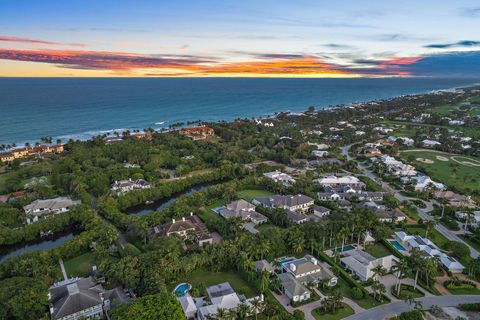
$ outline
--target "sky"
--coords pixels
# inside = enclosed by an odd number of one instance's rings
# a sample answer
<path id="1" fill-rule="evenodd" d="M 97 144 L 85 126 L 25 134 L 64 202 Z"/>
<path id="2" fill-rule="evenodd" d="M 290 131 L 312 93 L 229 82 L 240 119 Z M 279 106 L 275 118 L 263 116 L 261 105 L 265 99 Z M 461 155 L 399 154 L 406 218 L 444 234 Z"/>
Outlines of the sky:
<path id="1" fill-rule="evenodd" d="M 340 1 L 306 0 L 287 1 L 279 0 L 209 0 L 141 1 L 76 0 L 60 1 L 28 0 L 22 1 L 0 0 L 0 77 L 206 77 L 457 77 L 480 77 L 480 1 L 414 0 L 395 1 L 345 0 Z"/>

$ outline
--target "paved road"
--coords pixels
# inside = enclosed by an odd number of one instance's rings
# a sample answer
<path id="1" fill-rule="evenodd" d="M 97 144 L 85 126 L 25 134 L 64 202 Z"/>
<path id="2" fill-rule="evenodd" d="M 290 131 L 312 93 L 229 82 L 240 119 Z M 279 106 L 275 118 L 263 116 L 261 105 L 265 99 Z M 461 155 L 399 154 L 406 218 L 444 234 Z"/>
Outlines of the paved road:
<path id="1" fill-rule="evenodd" d="M 412 310 L 414 306 L 402 300 L 401 302 L 396 302 L 376 307 L 363 312 L 357 313 L 351 316 L 344 318 L 344 320 L 359 320 L 384 319 L 388 317 L 392 317 L 406 311 Z M 457 295 L 455 296 L 440 296 L 428 297 L 416 299 L 421 302 L 425 310 L 429 309 L 432 305 L 436 305 L 440 307 L 453 307 L 463 303 L 480 303 L 480 295 Z"/>
<path id="2" fill-rule="evenodd" d="M 375 174 L 363 165 L 358 162 L 357 166 L 362 173 L 363 174 L 381 185 L 385 191 L 392 193 L 398 200 L 403 201 L 407 200 L 412 199 L 401 194 L 387 183 L 383 181 Z M 435 227 L 436 230 L 450 240 L 460 242 L 468 246 L 472 257 L 476 258 L 480 256 L 480 252 L 461 239 L 458 235 L 441 224 L 436 224 Z M 434 201 L 424 201 L 427 206 L 426 208 L 419 208 L 417 207 L 419 215 L 423 220 L 432 220 L 434 219 L 431 215 L 427 214 L 433 210 L 433 205 Z M 352 145 L 355 144 L 351 144 L 340 148 L 343 154 L 350 160 L 352 159 L 348 152 Z"/>

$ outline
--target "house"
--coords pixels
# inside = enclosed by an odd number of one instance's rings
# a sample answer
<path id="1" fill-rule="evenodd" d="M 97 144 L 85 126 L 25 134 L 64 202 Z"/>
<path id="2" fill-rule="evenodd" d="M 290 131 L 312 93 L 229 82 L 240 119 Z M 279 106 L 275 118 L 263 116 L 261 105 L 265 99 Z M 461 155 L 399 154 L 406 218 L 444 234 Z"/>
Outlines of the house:
<path id="1" fill-rule="evenodd" d="M 441 143 L 437 141 L 433 140 L 426 139 L 422 141 L 422 144 L 426 147 L 434 147 L 440 145 L 441 145 Z"/>
<path id="2" fill-rule="evenodd" d="M 103 319 L 105 314 L 117 304 L 122 304 L 127 302 L 131 299 L 125 294 L 121 288 L 116 288 L 109 290 L 105 290 L 101 284 L 95 284 L 92 277 L 86 278 L 76 278 L 68 279 L 53 285 L 49 290 L 50 312 L 52 319 L 70 320 L 85 319 Z"/>
<path id="3" fill-rule="evenodd" d="M 268 178 L 272 179 L 274 182 L 278 182 L 285 186 L 286 187 L 288 187 L 292 185 L 296 182 L 294 178 L 287 174 L 279 171 L 274 171 L 272 172 L 264 173 L 263 175 Z"/>
<path id="4" fill-rule="evenodd" d="M 292 221 L 297 224 L 300 224 L 310 220 L 309 214 L 313 213 L 314 200 L 307 196 L 299 194 L 300 195 L 291 195 L 285 196 L 279 195 L 275 195 L 268 197 L 260 197 L 254 198 L 253 202 L 254 204 L 269 208 L 280 208 L 285 210 Z"/>
<path id="5" fill-rule="evenodd" d="M 462 273 L 465 267 L 459 262 L 454 258 L 449 256 L 444 253 L 430 240 L 417 235 L 409 235 L 402 231 L 398 231 L 394 234 L 396 240 L 405 248 L 409 251 L 414 249 L 418 249 L 425 257 L 434 257 L 438 259 L 445 268 L 448 271 L 452 273 Z"/>
<path id="6" fill-rule="evenodd" d="M 406 220 L 406 216 L 398 209 L 393 210 L 389 209 L 384 205 L 371 200 L 360 202 L 359 206 L 365 207 L 371 209 L 372 211 L 377 217 L 380 222 L 389 223 L 395 223 Z"/>
<path id="7" fill-rule="evenodd" d="M 465 221 L 467 225 L 472 225 L 470 226 L 478 227 L 480 224 L 480 211 L 475 211 L 468 213 L 469 212 L 460 211 L 456 211 L 455 214 L 455 218 L 458 220 Z"/>
<path id="8" fill-rule="evenodd" d="M 64 151 L 64 147 L 61 143 L 56 145 L 40 145 L 32 147 L 24 147 L 11 150 L 0 154 L 0 161 L 5 162 L 9 162 L 22 158 L 30 156 L 34 156 L 39 157 L 46 153 L 60 153 Z"/>
<path id="9" fill-rule="evenodd" d="M 187 294 L 184 295 L 179 297 L 178 296 L 176 297 L 180 304 L 187 320 L 192 320 L 196 319 L 196 317 L 198 310 L 194 300 L 191 295 L 187 293 Z"/>
<path id="10" fill-rule="evenodd" d="M 376 258 L 372 256 L 366 252 L 359 249 L 353 249 L 342 252 L 342 257 L 340 260 L 342 266 L 355 276 L 361 281 L 366 281 L 374 276 L 373 269 L 378 266 L 382 266 L 384 268 L 389 272 L 394 265 L 397 260 L 393 255 L 389 255 L 381 258 Z"/>
<path id="11" fill-rule="evenodd" d="M 446 188 L 447 187 L 443 184 L 438 182 L 433 181 L 429 176 L 422 175 L 418 175 L 414 177 L 410 177 L 406 179 L 402 179 L 402 183 L 403 182 L 413 181 L 414 186 L 414 190 L 422 192 L 427 190 L 433 188 L 441 190 L 445 190 Z"/>
<path id="12" fill-rule="evenodd" d="M 459 208 L 463 207 L 472 209 L 476 208 L 476 204 L 471 198 L 471 196 L 464 196 L 456 193 L 452 191 L 435 191 L 433 194 L 434 198 L 439 199 L 445 199 L 449 204 L 451 206 Z"/>
<path id="13" fill-rule="evenodd" d="M 314 150 L 313 152 L 312 150 L 312 155 L 319 158 L 327 157 L 329 154 L 329 152 L 327 151 Z"/>
<path id="14" fill-rule="evenodd" d="M 173 222 L 153 227 L 150 232 L 150 236 L 170 236 L 175 235 L 179 237 L 184 240 L 191 238 L 190 240 L 195 240 L 201 246 L 205 244 L 213 244 L 213 239 L 210 233 L 204 223 L 196 216 L 191 213 L 189 217 L 184 217 L 180 220 L 172 219 Z"/>
<path id="15" fill-rule="evenodd" d="M 36 200 L 29 204 L 23 207 L 23 209 L 27 216 L 27 223 L 30 224 L 39 220 L 43 218 L 45 219 L 52 215 L 59 214 L 67 212 L 74 206 L 81 204 L 81 200 L 73 200 L 68 197 L 57 197 L 57 198 L 42 200 Z"/>
<path id="16" fill-rule="evenodd" d="M 263 259 L 264 260 L 259 260 L 254 262 L 254 267 L 255 271 L 259 272 L 266 271 L 269 273 L 273 273 L 275 271 L 275 267 L 270 263 L 267 260 Z"/>
<path id="17" fill-rule="evenodd" d="M 290 258 L 281 258 L 285 261 L 281 265 L 282 274 L 281 272 L 278 276 L 284 293 L 292 301 L 298 302 L 306 300 L 310 298 L 311 292 L 305 286 L 311 283 L 317 284 L 321 281 L 326 281 L 326 285 L 331 286 L 336 286 L 338 279 L 326 265 L 320 263 L 317 259 L 310 255 L 307 255 L 300 259 Z"/>
<path id="18" fill-rule="evenodd" d="M 218 213 L 226 219 L 237 218 L 241 218 L 242 220 L 254 222 L 252 223 L 256 224 L 260 224 L 265 222 L 269 219 L 263 215 L 255 211 L 255 206 L 248 202 L 242 199 L 240 199 L 229 204 L 222 208 L 218 209 Z"/>
<path id="19" fill-rule="evenodd" d="M 327 208 L 322 206 L 314 205 L 314 215 L 321 218 L 326 216 L 330 214 L 331 212 L 331 210 Z"/>
<path id="20" fill-rule="evenodd" d="M 357 190 L 363 189 L 366 185 L 357 178 L 357 177 L 349 175 L 341 176 L 329 175 L 318 179 L 313 180 L 324 188 L 330 187 L 331 188 L 336 189 L 340 188 L 347 187 Z"/>
<path id="21" fill-rule="evenodd" d="M 413 176 L 417 175 L 417 172 L 413 166 L 404 163 L 390 156 L 386 155 L 382 155 L 380 158 L 381 162 L 385 165 L 387 170 L 391 175 L 398 176 Z"/>
<path id="22" fill-rule="evenodd" d="M 263 295 L 248 299 L 244 296 L 236 293 L 228 282 L 218 284 L 207 288 L 207 294 L 211 304 L 206 305 L 199 307 L 197 313 L 198 319 L 203 320 L 209 319 L 215 317 L 219 309 L 225 310 L 229 310 L 238 308 L 241 304 L 245 304 L 251 306 L 252 300 L 263 301 Z"/>
<path id="23" fill-rule="evenodd" d="M 399 139 L 400 140 L 402 144 L 409 146 L 413 146 L 415 143 L 414 139 L 406 137 L 399 137 L 397 140 L 397 144 Z"/>
<path id="24" fill-rule="evenodd" d="M 382 201 L 385 194 L 385 192 L 371 192 L 363 191 L 347 192 L 337 192 L 333 190 L 328 191 L 330 192 L 318 192 L 317 195 L 318 199 L 322 201 L 340 201 L 344 200 L 369 201 Z M 347 190 L 351 191 L 351 189 Z"/>
<path id="25" fill-rule="evenodd" d="M 368 157 L 378 157 L 382 156 L 382 154 L 380 150 L 378 148 L 374 147 L 372 148 L 368 148 L 364 149 L 363 154 L 363 156 Z"/>
<path id="26" fill-rule="evenodd" d="M 124 180 L 116 181 L 112 184 L 111 189 L 113 193 L 119 195 L 137 189 L 146 189 L 151 188 L 151 186 L 148 182 L 143 179 L 138 179 L 133 181 L 132 179 L 127 179 L 129 180 Z"/>
<path id="27" fill-rule="evenodd" d="M 356 132 L 355 130 L 355 135 L 358 136 L 362 136 L 366 134 L 366 132 L 365 131 L 357 130 Z"/>
<path id="28" fill-rule="evenodd" d="M 182 128 L 179 133 L 194 140 L 205 140 L 210 137 L 214 136 L 214 130 L 211 128 L 207 126 L 198 126 L 196 127 Z"/>

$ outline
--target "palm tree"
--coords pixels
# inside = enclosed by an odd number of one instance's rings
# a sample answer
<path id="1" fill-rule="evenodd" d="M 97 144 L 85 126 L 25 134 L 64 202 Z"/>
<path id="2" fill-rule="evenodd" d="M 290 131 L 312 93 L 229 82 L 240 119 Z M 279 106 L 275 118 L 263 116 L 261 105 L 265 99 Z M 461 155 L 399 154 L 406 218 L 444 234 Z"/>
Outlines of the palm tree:
<path id="1" fill-rule="evenodd" d="M 427 239 L 428 233 L 435 225 L 435 221 L 433 220 L 428 220 L 424 222 L 425 226 L 426 226 L 426 231 L 425 236 Z"/>
<path id="2" fill-rule="evenodd" d="M 427 286 L 428 288 L 429 286 L 429 281 L 430 275 L 435 273 L 438 269 L 439 264 L 437 259 L 433 257 L 430 257 L 425 259 L 424 264 L 423 266 L 426 278 Z"/>
<path id="3" fill-rule="evenodd" d="M 252 306 L 251 311 L 251 312 L 255 313 L 255 319 L 259 318 L 258 317 L 258 313 L 262 312 L 263 308 L 263 302 L 258 298 L 256 298 L 250 301 Z"/>
<path id="4" fill-rule="evenodd" d="M 416 290 L 417 286 L 419 271 L 423 268 L 424 260 L 421 255 L 420 252 L 417 248 L 413 248 L 415 249 L 411 250 L 410 255 L 408 259 L 411 270 L 415 272 L 414 286 L 414 290 Z"/>
<path id="5" fill-rule="evenodd" d="M 374 279 L 378 279 L 378 276 L 385 276 L 387 274 L 387 270 L 381 265 L 379 265 L 371 269 L 374 274 Z"/>
<path id="6" fill-rule="evenodd" d="M 397 296 L 399 296 L 400 295 L 401 281 L 400 281 L 403 277 L 409 273 L 409 266 L 408 261 L 404 258 L 400 260 L 393 266 L 392 270 L 396 275 L 397 279 L 396 288 L 397 292 Z"/>
<path id="7" fill-rule="evenodd" d="M 266 255 L 270 252 L 271 246 L 269 241 L 265 240 L 261 240 L 260 243 L 257 244 L 257 249 L 260 254 L 262 260 L 263 260 L 265 255 Z"/>

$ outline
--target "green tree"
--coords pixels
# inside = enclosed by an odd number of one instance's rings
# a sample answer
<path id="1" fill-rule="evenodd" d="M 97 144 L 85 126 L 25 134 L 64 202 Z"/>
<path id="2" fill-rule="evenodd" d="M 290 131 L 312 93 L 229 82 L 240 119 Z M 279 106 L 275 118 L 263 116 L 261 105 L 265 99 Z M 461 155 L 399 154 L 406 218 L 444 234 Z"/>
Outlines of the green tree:
<path id="1" fill-rule="evenodd" d="M 141 297 L 126 305 L 121 306 L 112 313 L 111 320 L 160 320 L 181 319 L 185 318 L 180 304 L 173 295 L 156 294 L 158 295 L 149 295 Z"/>

